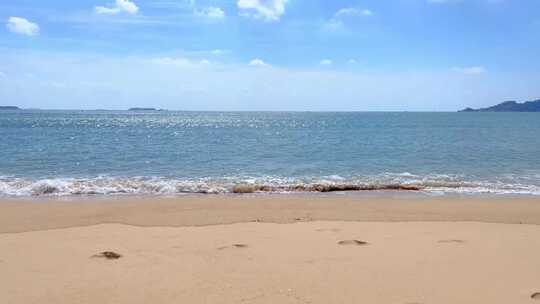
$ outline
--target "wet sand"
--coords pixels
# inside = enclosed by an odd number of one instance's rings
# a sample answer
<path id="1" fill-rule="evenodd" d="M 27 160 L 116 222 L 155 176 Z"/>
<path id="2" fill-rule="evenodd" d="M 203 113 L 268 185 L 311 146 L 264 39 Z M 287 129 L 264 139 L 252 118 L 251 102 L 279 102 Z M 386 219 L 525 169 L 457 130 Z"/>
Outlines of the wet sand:
<path id="1" fill-rule="evenodd" d="M 290 223 L 301 221 L 361 221 L 365 222 L 454 221 L 465 221 L 516 224 L 540 224 L 540 198 L 532 197 L 473 197 L 469 196 L 435 197 L 397 192 L 389 192 L 381 194 L 351 195 L 212 195 L 169 197 L 83 197 L 67 198 L 0 200 L 0 232 L 17 232 L 85 226 L 107 223 L 117 223 L 144 227 L 155 226 L 200 226 L 249 222 Z"/>
<path id="2" fill-rule="evenodd" d="M 540 200 L 536 198 L 494 197 L 431 197 L 392 195 L 376 196 L 196 196 L 173 198 L 95 198 L 0 201 L 0 303 L 409 303 L 535 303 L 533 296 L 540 288 Z"/>

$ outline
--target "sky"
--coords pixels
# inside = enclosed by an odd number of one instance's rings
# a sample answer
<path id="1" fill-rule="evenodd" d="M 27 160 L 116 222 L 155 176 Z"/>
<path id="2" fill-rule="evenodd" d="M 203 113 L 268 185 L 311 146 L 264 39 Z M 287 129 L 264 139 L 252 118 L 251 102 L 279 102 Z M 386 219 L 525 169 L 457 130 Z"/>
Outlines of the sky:
<path id="1" fill-rule="evenodd" d="M 1 0 L 0 5 L 0 96 L 0 105 L 15 105 L 26 108 L 71 109 L 125 109 L 131 107 L 154 107 L 174 110 L 369 111 L 453 111 L 466 107 L 488 106 L 507 100 L 527 101 L 540 98 L 540 0 L 220 0 Z"/>

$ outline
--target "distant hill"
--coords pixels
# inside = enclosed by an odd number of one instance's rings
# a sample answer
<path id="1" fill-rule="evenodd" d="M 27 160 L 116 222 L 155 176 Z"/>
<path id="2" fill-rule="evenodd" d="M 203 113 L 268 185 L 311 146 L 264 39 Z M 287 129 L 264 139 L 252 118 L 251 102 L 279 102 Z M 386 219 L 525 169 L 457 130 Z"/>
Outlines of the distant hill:
<path id="1" fill-rule="evenodd" d="M 0 106 L 0 110 L 19 110 L 20 108 L 16 106 Z"/>
<path id="2" fill-rule="evenodd" d="M 129 108 L 128 111 L 158 111 L 158 109 L 154 108 L 139 107 L 135 107 L 133 108 Z"/>
<path id="3" fill-rule="evenodd" d="M 491 107 L 477 109 L 467 108 L 458 112 L 540 112 L 540 100 L 536 100 L 534 101 L 530 101 L 522 103 L 518 103 L 515 101 L 507 101 Z"/>

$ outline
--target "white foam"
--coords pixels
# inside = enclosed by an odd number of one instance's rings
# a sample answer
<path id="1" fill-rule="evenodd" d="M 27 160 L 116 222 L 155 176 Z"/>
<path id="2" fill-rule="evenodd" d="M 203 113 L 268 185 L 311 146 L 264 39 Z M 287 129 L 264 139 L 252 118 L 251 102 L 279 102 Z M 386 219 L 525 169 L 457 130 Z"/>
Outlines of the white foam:
<path id="1" fill-rule="evenodd" d="M 107 177 L 103 176 L 92 178 L 63 178 L 41 179 L 34 180 L 10 177 L 0 177 L 0 196 L 55 196 L 78 195 L 119 195 L 123 194 L 142 195 L 176 195 L 188 193 L 199 193 L 210 194 L 231 193 L 235 185 L 252 185 L 255 192 L 272 192 L 281 193 L 313 191 L 323 192 L 327 191 L 354 190 L 404 190 L 408 187 L 418 187 L 422 191 L 435 195 L 449 193 L 472 194 L 515 194 L 540 195 L 540 182 L 537 178 L 530 183 L 523 183 L 523 179 L 517 179 L 522 182 L 503 182 L 499 180 L 489 181 L 471 181 L 459 176 L 440 175 L 420 176 L 408 173 L 400 173 L 394 174 L 386 173 L 381 175 L 362 177 L 344 177 L 338 175 L 300 178 L 268 176 L 264 177 L 233 177 L 190 179 L 176 179 L 156 177 Z"/>

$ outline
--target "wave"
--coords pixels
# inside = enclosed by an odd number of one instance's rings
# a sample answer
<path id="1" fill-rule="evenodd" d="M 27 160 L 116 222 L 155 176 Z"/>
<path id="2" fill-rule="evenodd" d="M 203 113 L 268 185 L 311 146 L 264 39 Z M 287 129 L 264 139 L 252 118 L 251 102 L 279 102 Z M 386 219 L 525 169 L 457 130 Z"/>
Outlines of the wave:
<path id="1" fill-rule="evenodd" d="M 113 177 L 75 178 L 30 179 L 7 177 L 0 177 L 0 196 L 58 196 L 81 195 L 119 195 L 123 194 L 142 195 L 218 194 L 227 193 L 319 193 L 357 191 L 412 191 L 438 194 L 455 193 L 517 194 L 540 195 L 540 188 L 538 184 L 520 183 L 523 179 L 513 182 L 508 180 L 482 181 L 468 180 L 460 176 L 438 175 L 420 176 L 409 173 L 386 173 L 374 176 L 345 178 L 337 175 L 317 178 L 250 177 L 234 177 L 191 179 L 183 179 L 152 177 Z"/>

